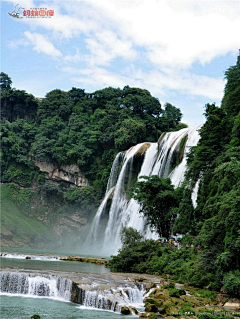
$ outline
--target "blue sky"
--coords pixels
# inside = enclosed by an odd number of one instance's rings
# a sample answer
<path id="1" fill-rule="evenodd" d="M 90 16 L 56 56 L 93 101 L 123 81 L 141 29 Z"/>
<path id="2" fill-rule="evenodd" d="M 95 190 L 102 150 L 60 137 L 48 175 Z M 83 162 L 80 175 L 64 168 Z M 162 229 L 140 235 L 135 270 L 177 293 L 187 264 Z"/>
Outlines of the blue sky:
<path id="1" fill-rule="evenodd" d="M 11 1 L 1 0 L 1 29 L 2 33 L 1 48 L 1 70 L 11 76 L 14 88 L 23 89 L 38 97 L 44 97 L 46 93 L 56 88 L 67 91 L 74 87 L 78 87 L 90 92 L 109 86 L 122 88 L 126 85 L 147 89 L 163 104 L 167 101 L 180 108 L 183 114 L 183 121 L 190 126 L 204 123 L 204 105 L 213 102 L 220 106 L 225 84 L 224 73 L 230 66 L 235 65 L 240 45 L 240 1 L 222 0 L 115 0 L 41 1 L 23 0 Z M 26 10 L 38 7 L 54 10 L 54 16 L 48 19 L 27 18 L 17 19 L 9 16 L 7 12 L 12 12 L 17 4 Z M 20 9 L 21 16 L 24 11 Z"/>

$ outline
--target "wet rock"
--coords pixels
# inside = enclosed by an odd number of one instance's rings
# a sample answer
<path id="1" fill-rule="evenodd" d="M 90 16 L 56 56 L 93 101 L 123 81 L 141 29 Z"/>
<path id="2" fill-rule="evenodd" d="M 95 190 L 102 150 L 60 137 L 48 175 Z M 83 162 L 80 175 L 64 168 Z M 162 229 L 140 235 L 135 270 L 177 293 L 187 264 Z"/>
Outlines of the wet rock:
<path id="1" fill-rule="evenodd" d="M 134 314 L 138 315 L 139 313 L 139 311 L 134 307 L 130 307 L 130 308 Z"/>
<path id="2" fill-rule="evenodd" d="M 238 302 L 226 302 L 224 305 L 224 307 L 231 309 L 233 309 L 237 311 L 240 311 L 240 302 L 236 303 Z"/>
<path id="3" fill-rule="evenodd" d="M 128 308 L 130 307 L 125 306 L 121 308 L 121 314 L 126 315 L 130 315 L 131 313 L 130 309 Z"/>
<path id="4" fill-rule="evenodd" d="M 158 316 L 154 313 L 142 313 L 140 316 L 140 318 L 156 319 L 157 319 L 160 317 Z"/>
<path id="5" fill-rule="evenodd" d="M 154 304 L 145 304 L 145 311 L 147 312 L 151 312 L 155 313 L 158 312 L 158 307 Z"/>

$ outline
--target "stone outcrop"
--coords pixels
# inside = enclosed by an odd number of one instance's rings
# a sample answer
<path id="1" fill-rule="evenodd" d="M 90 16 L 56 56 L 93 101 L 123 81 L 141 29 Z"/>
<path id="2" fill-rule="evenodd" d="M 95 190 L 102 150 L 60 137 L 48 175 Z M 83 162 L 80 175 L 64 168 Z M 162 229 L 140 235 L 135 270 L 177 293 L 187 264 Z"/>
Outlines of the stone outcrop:
<path id="1" fill-rule="evenodd" d="M 71 261 L 82 262 L 93 263 L 99 265 L 103 265 L 108 266 L 108 260 L 104 258 L 87 257 L 71 256 L 68 257 L 61 260 L 66 261 Z"/>
<path id="2" fill-rule="evenodd" d="M 228 308 L 239 312 L 239 306 L 240 304 L 238 299 L 231 299 L 231 302 L 227 302 L 223 306 L 222 301 L 220 302 L 217 294 L 213 292 L 206 294 L 206 292 L 198 288 L 185 285 L 185 286 L 177 284 L 176 283 L 175 288 L 170 288 L 170 285 L 163 285 L 163 280 L 158 287 L 152 290 L 145 299 L 145 313 L 141 314 L 139 318 L 147 318 L 156 319 L 163 316 L 167 319 L 181 319 L 186 316 L 190 319 L 197 319 L 199 314 L 206 314 L 208 315 L 224 313 Z M 208 294 L 212 297 L 200 297 Z M 226 296 L 222 298 L 225 300 Z M 188 290 L 191 290 L 190 294 Z"/>
<path id="3" fill-rule="evenodd" d="M 64 181 L 74 185 L 78 187 L 87 186 L 89 185 L 89 182 L 76 164 L 58 166 L 57 164 L 49 163 L 45 161 L 41 161 L 33 160 L 34 164 L 42 171 L 47 173 L 46 178 L 57 182 Z"/>

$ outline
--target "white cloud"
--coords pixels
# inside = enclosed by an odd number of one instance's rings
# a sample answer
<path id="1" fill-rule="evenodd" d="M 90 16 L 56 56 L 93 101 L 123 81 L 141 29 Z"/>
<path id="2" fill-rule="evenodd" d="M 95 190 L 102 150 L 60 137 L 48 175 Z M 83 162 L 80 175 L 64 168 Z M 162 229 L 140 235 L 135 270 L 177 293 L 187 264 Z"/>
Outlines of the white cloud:
<path id="1" fill-rule="evenodd" d="M 124 76 L 122 76 L 116 73 L 105 70 L 107 69 L 96 67 L 94 67 L 90 69 L 83 69 L 76 72 L 74 72 L 82 75 L 73 79 L 74 81 L 82 83 L 89 84 L 97 88 L 109 86 L 118 87 L 122 87 L 126 85 L 128 78 Z"/>
<path id="2" fill-rule="evenodd" d="M 134 66 L 124 69 L 121 74 L 104 69 L 104 68 L 92 66 L 93 67 L 82 69 L 78 69 L 70 67 L 62 67 L 61 70 L 77 77 L 72 78 L 73 81 L 84 83 L 92 86 L 97 89 L 108 86 L 119 87 L 124 87 L 125 85 L 129 85 L 135 87 L 147 88 L 153 95 L 161 96 L 167 98 L 172 89 L 182 94 L 187 94 L 191 99 L 191 96 L 200 96 L 217 100 L 221 99 L 223 93 L 224 81 L 220 78 L 216 78 L 199 75 L 194 75 L 187 71 L 178 71 L 166 73 L 155 70 L 147 72 L 144 72 L 140 69 L 135 69 Z"/>
<path id="3" fill-rule="evenodd" d="M 66 62 L 77 63 L 81 61 L 84 61 L 85 58 L 84 55 L 80 54 L 79 50 L 77 48 L 77 51 L 75 55 L 68 55 L 64 56 L 63 60 Z"/>
<path id="4" fill-rule="evenodd" d="M 34 50 L 40 53 L 43 53 L 52 57 L 61 57 L 62 55 L 62 54 L 59 50 L 55 48 L 53 44 L 42 35 L 38 33 L 32 33 L 28 31 L 25 31 L 24 34 L 26 37 L 31 43 L 34 46 L 33 49 Z"/>
<path id="5" fill-rule="evenodd" d="M 104 0 L 100 1 L 92 0 L 60 1 L 54 0 L 41 3 L 50 9 L 54 9 L 55 15 L 50 19 L 22 19 L 32 30 L 25 32 L 25 36 L 36 51 L 50 56 L 54 58 L 59 57 L 65 63 L 57 68 L 74 76 L 72 80 L 91 85 L 95 87 L 131 85 L 149 89 L 153 94 L 165 97 L 173 90 L 192 96 L 200 96 L 218 100 L 222 96 L 224 84 L 222 78 L 216 78 L 206 75 L 196 75 L 192 67 L 196 62 L 206 66 L 217 57 L 223 56 L 229 53 L 236 53 L 240 46 L 239 38 L 237 33 L 240 28 L 240 6 L 239 1 L 223 0 L 128 0 Z M 22 0 L 21 5 L 27 7 L 33 6 L 33 2 L 29 0 Z M 31 32 L 39 28 L 39 33 Z M 71 46 L 77 49 L 74 54 Z M 46 31 L 49 37 L 44 37 Z M 48 39 L 54 39 L 53 44 Z M 123 66 L 118 65 L 119 60 Z M 14 48 L 14 43 L 10 44 Z M 57 47 L 61 48 L 61 52 Z"/>
<path id="6" fill-rule="evenodd" d="M 111 20 L 118 32 L 123 36 L 131 40 L 134 45 L 141 46 L 147 51 L 147 55 L 151 62 L 157 65 L 167 65 L 173 67 L 189 67 L 193 63 L 197 61 L 203 64 L 209 62 L 217 56 L 224 55 L 229 52 L 238 50 L 239 46 L 239 38 L 236 33 L 240 28 L 240 9 L 239 2 L 235 1 L 194 1 L 188 0 L 184 1 L 150 0 L 137 1 L 113 0 L 97 1 L 93 0 L 89 0 L 93 7 L 100 11 L 104 18 Z"/>
<path id="7" fill-rule="evenodd" d="M 114 58 L 120 57 L 126 59 L 132 59 L 137 56 L 137 52 L 133 49 L 130 41 L 125 40 L 118 38 L 116 34 L 109 30 L 104 30 L 101 32 L 97 32 L 92 36 L 86 39 L 87 48 L 88 48 L 91 54 L 91 58 L 89 62 L 96 65 L 108 65 Z"/>
<path id="8" fill-rule="evenodd" d="M 107 0 L 101 1 L 91 0 L 79 1 L 60 1 L 45 2 L 46 6 L 55 10 L 55 15 L 50 19 L 24 19 L 24 22 L 33 27 L 41 27 L 53 33 L 56 39 L 68 39 L 81 36 L 85 37 L 87 48 L 90 52 L 89 62 L 98 65 L 107 65 L 118 56 L 124 59 L 137 58 L 136 48 L 141 48 L 145 53 L 144 58 L 159 68 L 166 66 L 188 68 L 195 62 L 203 64 L 211 62 L 215 57 L 232 52 L 237 52 L 240 44 L 236 32 L 240 27 L 240 8 L 239 1 L 223 0 L 194 1 L 190 0 L 181 1 L 177 0 L 143 0 L 139 1 L 133 0 Z M 34 2 L 28 0 L 24 0 L 23 5 L 27 7 Z M 68 13 L 61 14 L 62 8 Z"/>

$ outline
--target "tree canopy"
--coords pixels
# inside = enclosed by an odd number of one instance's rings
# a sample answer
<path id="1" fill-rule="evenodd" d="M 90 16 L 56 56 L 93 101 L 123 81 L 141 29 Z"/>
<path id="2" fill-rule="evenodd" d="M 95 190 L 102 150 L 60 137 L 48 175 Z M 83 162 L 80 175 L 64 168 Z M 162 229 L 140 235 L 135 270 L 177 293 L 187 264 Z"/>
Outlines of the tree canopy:
<path id="1" fill-rule="evenodd" d="M 123 151 L 138 143 L 146 141 L 155 142 L 166 128 L 179 129 L 178 125 L 182 115 L 179 109 L 171 105 L 171 114 L 178 114 L 177 119 L 169 121 L 170 114 L 163 111 L 160 102 L 146 90 L 127 86 L 122 89 L 109 87 L 89 94 L 83 89 L 74 87 L 67 92 L 59 89 L 55 89 L 46 94 L 45 98 L 38 100 L 24 91 L 12 89 L 11 80 L 4 72 L 1 77 L 2 127 L 3 149 L 2 158 L 7 172 L 11 161 L 16 166 L 14 154 L 19 149 L 26 169 L 30 157 L 35 160 L 51 162 L 61 165 L 77 164 L 80 169 L 94 186 L 99 196 L 103 195 L 114 157 L 119 151 Z M 15 177 L 10 174 L 4 174 L 4 181 L 14 181 Z M 30 136 L 24 135 L 20 132 L 22 126 L 28 128 Z M 11 154 L 8 147 L 10 140 L 13 145 Z"/>
<path id="2" fill-rule="evenodd" d="M 140 203 L 141 207 L 140 211 L 146 219 L 147 223 L 158 233 L 160 237 L 165 237 L 169 239 L 176 216 L 176 207 L 178 207 L 179 201 L 178 192 L 171 183 L 170 179 L 159 178 L 157 175 L 149 176 L 151 177 L 143 176 L 142 175 L 141 179 L 145 179 L 137 182 L 132 189 L 132 194 L 134 199 L 135 199 Z"/>

